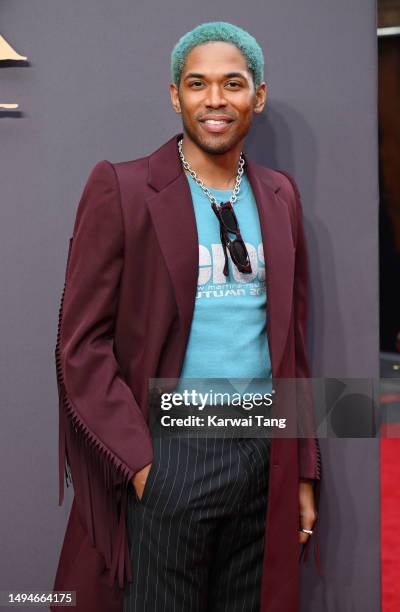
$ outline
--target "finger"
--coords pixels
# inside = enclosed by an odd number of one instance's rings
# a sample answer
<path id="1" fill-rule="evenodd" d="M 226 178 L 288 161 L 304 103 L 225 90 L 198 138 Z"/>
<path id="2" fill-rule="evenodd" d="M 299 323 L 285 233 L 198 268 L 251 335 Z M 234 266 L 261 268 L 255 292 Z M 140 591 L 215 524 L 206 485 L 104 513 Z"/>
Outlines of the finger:
<path id="1" fill-rule="evenodd" d="M 306 544 L 311 536 L 312 535 L 305 532 L 301 531 L 301 529 L 313 529 L 316 521 L 317 517 L 316 513 L 308 513 L 306 514 L 300 514 L 300 521 L 299 540 L 299 544 Z"/>
<path id="2" fill-rule="evenodd" d="M 302 544 L 306 544 L 311 536 L 311 534 L 308 534 L 299 530 L 299 543 Z"/>

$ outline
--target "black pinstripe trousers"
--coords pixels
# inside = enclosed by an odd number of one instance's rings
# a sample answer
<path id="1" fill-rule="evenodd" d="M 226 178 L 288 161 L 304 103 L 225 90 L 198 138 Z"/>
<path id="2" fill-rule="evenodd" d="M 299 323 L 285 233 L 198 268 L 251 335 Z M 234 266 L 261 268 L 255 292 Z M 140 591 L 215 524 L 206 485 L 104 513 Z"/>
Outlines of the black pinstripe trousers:
<path id="1" fill-rule="evenodd" d="M 126 584 L 122 612 L 259 612 L 264 545 L 264 538 L 268 493 L 268 478 L 271 441 L 267 438 L 195 437 L 183 433 L 173 436 L 153 435 L 154 458 L 140 501 L 133 486 L 129 485 L 127 525 L 133 581 Z"/>

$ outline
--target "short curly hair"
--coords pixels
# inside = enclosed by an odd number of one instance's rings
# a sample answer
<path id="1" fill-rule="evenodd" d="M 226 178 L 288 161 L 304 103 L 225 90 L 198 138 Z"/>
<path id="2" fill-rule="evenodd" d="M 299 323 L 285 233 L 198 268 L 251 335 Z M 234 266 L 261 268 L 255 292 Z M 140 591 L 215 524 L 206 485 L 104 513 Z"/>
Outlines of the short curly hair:
<path id="1" fill-rule="evenodd" d="M 257 88 L 264 78 L 264 58 L 262 49 L 254 37 L 242 28 L 227 22 L 220 21 L 204 23 L 183 35 L 178 41 L 174 47 L 171 54 L 171 76 L 174 83 L 179 87 L 182 72 L 188 53 L 195 47 L 202 44 L 213 41 L 220 41 L 232 43 L 241 51 L 247 62 L 248 67 L 252 74 L 255 88 Z"/>

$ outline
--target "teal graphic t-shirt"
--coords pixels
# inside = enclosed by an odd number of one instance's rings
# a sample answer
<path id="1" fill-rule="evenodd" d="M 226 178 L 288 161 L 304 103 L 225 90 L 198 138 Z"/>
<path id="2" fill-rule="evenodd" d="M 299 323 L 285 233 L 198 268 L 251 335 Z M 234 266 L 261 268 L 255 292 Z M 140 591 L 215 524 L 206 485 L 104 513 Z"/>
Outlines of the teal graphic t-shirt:
<path id="1" fill-rule="evenodd" d="M 244 172 L 238 197 L 233 206 L 251 262 L 252 274 L 241 273 L 232 261 L 228 250 L 229 276 L 223 274 L 225 259 L 220 237 L 219 222 L 211 207 L 211 201 L 192 177 L 186 173 L 191 192 L 196 220 L 199 242 L 199 267 L 197 292 L 193 317 L 188 343 L 180 378 L 271 378 L 271 366 L 266 327 L 266 301 L 265 264 L 258 210 L 254 195 L 247 177 Z M 232 190 L 220 190 L 209 188 L 219 205 L 231 198 Z"/>

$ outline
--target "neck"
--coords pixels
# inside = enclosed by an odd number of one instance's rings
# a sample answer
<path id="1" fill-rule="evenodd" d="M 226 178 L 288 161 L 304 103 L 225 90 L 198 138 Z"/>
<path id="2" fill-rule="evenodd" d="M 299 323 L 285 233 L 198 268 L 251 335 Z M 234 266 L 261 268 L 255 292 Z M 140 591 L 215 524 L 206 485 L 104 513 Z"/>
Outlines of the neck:
<path id="1" fill-rule="evenodd" d="M 230 150 L 222 154 L 209 154 L 196 145 L 185 132 L 182 147 L 183 154 L 186 160 L 206 186 L 217 189 L 226 190 L 233 189 L 235 184 L 238 169 L 238 165 L 243 142 L 242 140 Z"/>

